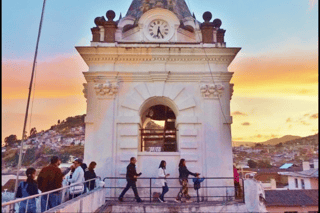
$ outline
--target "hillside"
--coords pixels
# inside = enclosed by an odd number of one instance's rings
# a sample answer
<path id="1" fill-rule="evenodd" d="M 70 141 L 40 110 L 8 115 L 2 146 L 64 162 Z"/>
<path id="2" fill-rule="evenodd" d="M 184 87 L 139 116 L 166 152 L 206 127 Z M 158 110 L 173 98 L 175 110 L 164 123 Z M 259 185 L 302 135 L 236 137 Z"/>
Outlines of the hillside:
<path id="1" fill-rule="evenodd" d="M 264 142 L 259 142 L 260 144 L 267 145 L 276 145 L 280 143 L 283 143 L 294 140 L 302 138 L 299 136 L 286 135 L 280 138 L 275 138 L 268 140 Z M 234 147 L 241 146 L 241 145 L 246 146 L 247 146 L 251 147 L 256 145 L 258 143 L 254 142 L 250 142 L 234 141 L 233 144 Z"/>

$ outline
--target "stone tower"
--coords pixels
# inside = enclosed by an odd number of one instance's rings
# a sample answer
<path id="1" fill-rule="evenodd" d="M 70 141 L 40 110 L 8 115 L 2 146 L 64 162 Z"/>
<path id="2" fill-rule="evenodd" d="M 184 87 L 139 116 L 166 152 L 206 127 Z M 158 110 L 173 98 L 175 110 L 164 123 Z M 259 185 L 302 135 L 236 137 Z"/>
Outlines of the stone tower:
<path id="1" fill-rule="evenodd" d="M 215 19 L 211 22 L 212 16 L 210 12 L 205 12 L 203 16 L 204 22 L 197 21 L 189 10 L 184 0 L 133 0 L 126 15 L 115 22 L 115 12 L 109 10 L 105 16 L 97 17 L 94 21 L 96 26 L 92 28 L 91 46 L 75 47 L 90 69 L 84 73 L 86 81 L 84 91 L 87 102 L 85 148 L 84 161 L 97 161 L 96 173 L 102 177 L 125 177 L 126 167 L 131 156 L 138 158 L 137 171 L 143 173 L 143 177 L 156 177 L 160 160 L 166 160 L 168 173 L 173 177 L 178 177 L 178 162 L 185 157 L 189 171 L 197 172 L 206 177 L 233 177 L 232 156 L 230 102 L 234 86 L 230 83 L 233 73 L 228 71 L 228 67 L 241 48 L 227 48 L 224 39 L 225 30 L 221 29 L 221 20 Z M 233 179 L 211 181 L 212 185 L 233 185 Z M 202 192 L 208 194 L 227 193 L 224 189 Z M 123 186 L 125 180 L 110 183 Z M 138 180 L 138 186 L 150 185 Z M 178 180 L 172 180 L 172 185 L 178 184 Z"/>

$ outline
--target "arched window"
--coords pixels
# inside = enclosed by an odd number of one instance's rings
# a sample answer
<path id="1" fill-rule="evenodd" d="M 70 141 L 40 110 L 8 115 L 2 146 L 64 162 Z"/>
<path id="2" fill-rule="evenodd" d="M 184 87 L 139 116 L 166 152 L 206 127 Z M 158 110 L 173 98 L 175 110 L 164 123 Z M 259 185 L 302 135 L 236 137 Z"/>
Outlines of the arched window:
<path id="1" fill-rule="evenodd" d="M 141 135 L 141 152 L 176 152 L 177 150 L 176 130 L 175 125 L 176 118 L 175 114 L 171 108 L 167 106 L 163 105 L 156 105 L 147 109 L 142 115 L 142 127 L 140 137 Z"/>

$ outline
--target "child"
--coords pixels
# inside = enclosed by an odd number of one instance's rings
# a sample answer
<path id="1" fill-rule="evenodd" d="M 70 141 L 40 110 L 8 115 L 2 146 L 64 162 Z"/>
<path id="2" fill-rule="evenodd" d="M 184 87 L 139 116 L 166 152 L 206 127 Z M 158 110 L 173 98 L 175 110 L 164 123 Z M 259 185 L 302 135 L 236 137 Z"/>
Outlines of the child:
<path id="1" fill-rule="evenodd" d="M 34 180 L 36 175 L 36 170 L 33 168 L 28 168 L 26 171 L 27 179 L 25 182 L 21 182 L 19 185 L 16 196 L 18 198 L 22 198 L 38 194 L 38 187 L 36 181 Z M 26 213 L 24 212 L 31 213 L 36 213 L 36 202 L 35 198 L 34 198 L 20 202 L 19 213 Z M 27 210 L 26 212 L 26 208 L 28 208 Z"/>
<path id="2" fill-rule="evenodd" d="M 198 192 L 200 188 L 200 183 L 204 181 L 205 178 L 201 178 L 201 180 L 198 174 L 194 179 L 193 177 L 194 187 L 194 188 L 197 192 L 197 202 L 199 202 L 199 192 Z"/>

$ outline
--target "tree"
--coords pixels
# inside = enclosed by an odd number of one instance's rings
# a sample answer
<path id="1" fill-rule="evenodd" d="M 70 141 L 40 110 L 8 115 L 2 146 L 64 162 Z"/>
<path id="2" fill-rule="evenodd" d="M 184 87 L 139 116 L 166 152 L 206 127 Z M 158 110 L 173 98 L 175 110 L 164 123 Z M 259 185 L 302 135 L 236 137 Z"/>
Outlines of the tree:
<path id="1" fill-rule="evenodd" d="M 9 136 L 5 138 L 4 143 L 5 141 L 5 145 L 7 148 L 7 146 L 11 147 L 18 142 L 17 140 L 17 136 L 12 134 L 12 135 Z"/>
<path id="2" fill-rule="evenodd" d="M 281 143 L 277 144 L 274 146 L 277 148 L 282 148 L 283 146 L 283 144 Z"/>
<path id="3" fill-rule="evenodd" d="M 257 167 L 260 168 L 271 168 L 272 167 L 269 160 L 259 160 L 257 164 Z"/>
<path id="4" fill-rule="evenodd" d="M 36 127 L 35 127 L 31 129 L 30 132 L 30 137 L 32 138 L 36 136 L 37 132 Z"/>
<path id="5" fill-rule="evenodd" d="M 262 147 L 264 145 L 260 143 L 256 143 L 255 146 L 256 147 Z"/>
<path id="6" fill-rule="evenodd" d="M 257 166 L 257 162 L 254 161 L 250 159 L 249 161 L 248 159 L 248 166 L 251 168 L 256 168 Z"/>
<path id="7" fill-rule="evenodd" d="M 60 118 L 57 123 L 60 124 Z"/>

